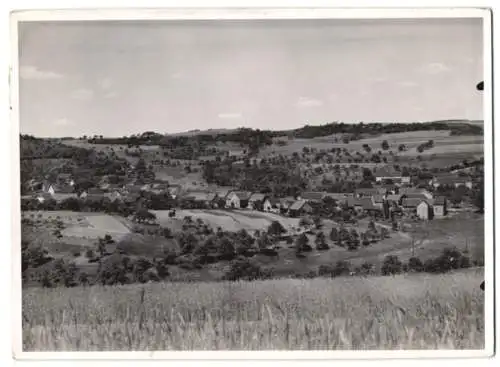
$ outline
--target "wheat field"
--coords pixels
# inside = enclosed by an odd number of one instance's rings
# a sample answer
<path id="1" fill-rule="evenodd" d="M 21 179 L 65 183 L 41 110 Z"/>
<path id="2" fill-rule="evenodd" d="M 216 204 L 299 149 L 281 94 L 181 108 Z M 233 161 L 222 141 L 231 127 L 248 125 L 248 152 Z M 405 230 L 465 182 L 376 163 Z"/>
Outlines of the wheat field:
<path id="1" fill-rule="evenodd" d="M 484 349 L 484 295 L 478 286 L 484 276 L 479 273 L 456 273 L 443 275 L 421 275 L 362 278 L 353 277 L 329 279 L 318 278 L 307 280 L 288 279 L 248 282 L 220 283 L 168 283 L 113 287 L 84 287 L 68 289 L 26 289 L 23 293 L 23 351 L 124 351 L 181 350 L 344 350 L 411 349 Z"/>

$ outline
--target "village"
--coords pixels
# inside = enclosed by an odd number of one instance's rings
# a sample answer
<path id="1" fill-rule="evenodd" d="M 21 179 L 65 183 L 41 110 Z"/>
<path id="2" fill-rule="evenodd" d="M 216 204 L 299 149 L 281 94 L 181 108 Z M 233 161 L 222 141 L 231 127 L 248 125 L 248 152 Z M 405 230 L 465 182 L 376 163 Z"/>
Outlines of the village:
<path id="1" fill-rule="evenodd" d="M 356 214 L 368 215 L 374 218 L 385 219 L 406 216 L 426 220 L 443 218 L 451 211 L 465 210 L 468 206 L 462 201 L 451 202 L 446 196 L 439 194 L 440 188 L 456 188 L 472 189 L 474 182 L 470 177 L 452 173 L 436 175 L 427 180 L 415 182 L 410 176 L 404 176 L 386 168 L 381 168 L 375 174 L 375 181 L 371 188 L 358 188 L 350 193 L 336 193 L 317 191 L 305 191 L 295 196 L 277 197 L 268 194 L 237 190 L 230 187 L 216 187 L 194 190 L 159 180 L 152 180 L 148 183 L 138 184 L 131 183 L 122 185 L 109 183 L 104 176 L 98 186 L 76 193 L 75 182 L 71 174 L 60 173 L 54 182 L 32 180 L 29 184 L 35 189 L 33 193 L 22 197 L 23 204 L 36 202 L 42 206 L 50 202 L 60 204 L 69 200 L 77 200 L 84 203 L 109 202 L 137 203 L 144 193 L 169 196 L 172 200 L 172 209 L 246 209 L 273 213 L 291 217 L 311 216 L 316 205 L 325 202 L 337 210 L 349 210 Z"/>

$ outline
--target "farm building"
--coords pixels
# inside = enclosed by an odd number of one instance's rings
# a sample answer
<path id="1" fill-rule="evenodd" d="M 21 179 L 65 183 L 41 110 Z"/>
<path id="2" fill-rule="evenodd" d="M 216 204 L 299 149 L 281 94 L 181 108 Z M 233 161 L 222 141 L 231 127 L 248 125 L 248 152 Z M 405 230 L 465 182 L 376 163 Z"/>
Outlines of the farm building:
<path id="1" fill-rule="evenodd" d="M 287 197 L 279 199 L 280 203 L 280 211 L 286 213 L 294 203 L 295 203 L 296 199 L 290 196 L 288 197 Z"/>
<path id="2" fill-rule="evenodd" d="M 457 187 L 464 186 L 470 189 L 472 188 L 473 184 L 472 180 L 470 178 L 457 176 L 455 175 L 445 175 L 447 176 L 443 176 L 435 177 L 432 181 L 431 179 L 430 184 L 436 188 L 437 188 L 441 186 L 451 186 L 456 188 Z"/>
<path id="3" fill-rule="evenodd" d="M 290 206 L 289 211 L 289 215 L 292 217 L 297 217 L 302 215 L 309 214 L 312 212 L 312 208 L 308 203 L 306 200 L 302 199 L 298 200 Z"/>
<path id="4" fill-rule="evenodd" d="M 379 193 L 378 189 L 376 188 L 358 188 L 360 189 L 356 189 L 355 192 L 356 197 L 360 198 L 365 197 L 370 197 L 374 195 L 378 195 Z"/>
<path id="5" fill-rule="evenodd" d="M 383 183 L 388 183 L 409 184 L 410 182 L 410 177 L 408 176 L 404 176 L 399 172 L 385 168 L 382 168 L 378 170 L 377 171 L 374 176 L 375 176 L 376 182 Z"/>
<path id="6" fill-rule="evenodd" d="M 447 201 L 446 197 L 442 196 L 440 196 L 436 198 L 436 199 L 433 206 L 434 216 L 438 218 L 443 217 L 447 215 Z"/>
<path id="7" fill-rule="evenodd" d="M 267 212 L 280 213 L 280 209 L 281 205 L 280 199 L 276 198 L 266 198 L 264 201 L 263 206 L 263 210 Z"/>
<path id="8" fill-rule="evenodd" d="M 71 174 L 69 173 L 60 173 L 57 177 L 57 182 L 59 185 L 63 185 L 74 186 L 75 184 Z"/>
<path id="9" fill-rule="evenodd" d="M 123 199 L 125 203 L 134 203 L 140 200 L 141 196 L 139 193 L 130 193 L 126 195 L 125 195 Z"/>
<path id="10" fill-rule="evenodd" d="M 328 198 L 332 199 L 338 202 L 344 202 L 346 201 L 348 197 L 353 197 L 353 194 L 349 193 L 326 193 L 323 199 Z"/>
<path id="11" fill-rule="evenodd" d="M 86 198 L 89 196 L 92 196 L 97 195 L 103 197 L 104 197 L 104 191 L 98 188 L 91 188 L 86 191 L 83 192 L 80 196 L 80 197 L 85 199 Z"/>
<path id="12" fill-rule="evenodd" d="M 390 194 L 388 195 L 387 196 L 387 200 L 392 203 L 394 203 L 398 205 L 401 205 L 402 195 L 396 194 Z"/>
<path id="13" fill-rule="evenodd" d="M 251 193 L 246 191 L 231 191 L 226 197 L 226 207 L 229 208 L 235 208 L 237 209 L 242 208 L 246 208 L 248 205 L 248 201 L 251 195 Z"/>
<path id="14" fill-rule="evenodd" d="M 264 194 L 258 193 L 254 193 L 249 197 L 248 202 L 248 208 L 254 210 L 263 210 L 263 206 L 264 202 L 267 198 L 268 197 Z"/>
<path id="15" fill-rule="evenodd" d="M 433 194 L 428 191 L 424 189 L 414 188 L 404 188 L 399 191 L 400 192 L 398 193 L 407 198 L 421 199 L 424 200 L 432 200 L 433 198 Z"/>
<path id="16" fill-rule="evenodd" d="M 45 183 L 43 186 L 43 191 L 51 195 L 53 195 L 57 193 L 63 193 L 65 194 L 74 193 L 74 187 L 70 185 L 60 185 Z"/>
<path id="17" fill-rule="evenodd" d="M 114 191 L 111 191 L 104 193 L 104 197 L 110 200 L 111 202 L 118 201 L 122 200 L 123 198 L 122 194 L 117 190 L 112 190 Z"/>
<path id="18" fill-rule="evenodd" d="M 226 199 L 227 195 L 231 192 L 234 191 L 234 188 L 230 187 L 215 187 L 213 191 L 217 194 L 218 198 L 222 199 Z"/>
<path id="19" fill-rule="evenodd" d="M 186 193 L 182 198 L 183 200 L 191 202 L 196 208 L 204 208 L 213 207 L 216 198 L 216 194 L 214 193 L 202 191 L 192 191 Z"/>
<path id="20" fill-rule="evenodd" d="M 416 212 L 417 216 L 421 219 L 428 220 L 433 218 L 433 211 L 432 207 L 427 201 L 423 200 L 417 205 Z"/>
<path id="21" fill-rule="evenodd" d="M 299 199 L 306 200 L 304 201 L 318 203 L 322 201 L 325 196 L 325 193 L 323 192 L 305 192 L 301 194 Z"/>
<path id="22" fill-rule="evenodd" d="M 47 193 L 41 193 L 37 195 L 36 196 L 36 200 L 41 203 L 43 203 L 50 200 L 53 200 L 53 198 L 51 194 Z"/>
<path id="23" fill-rule="evenodd" d="M 384 201 L 385 201 L 385 196 L 381 195 L 375 195 L 372 197 L 373 205 L 375 206 L 381 209 L 382 209 Z"/>
<path id="24" fill-rule="evenodd" d="M 169 185 L 167 190 L 170 196 L 174 199 L 178 197 L 182 192 L 182 187 L 179 185 Z"/>
<path id="25" fill-rule="evenodd" d="M 417 198 L 404 198 L 402 202 L 403 211 L 416 213 L 419 218 L 424 219 L 432 219 L 433 213 L 432 204 L 430 200 L 425 200 Z"/>
<path id="26" fill-rule="evenodd" d="M 51 195 L 54 200 L 59 203 L 68 199 L 72 198 L 77 199 L 78 197 L 79 196 L 75 193 L 56 193 Z"/>

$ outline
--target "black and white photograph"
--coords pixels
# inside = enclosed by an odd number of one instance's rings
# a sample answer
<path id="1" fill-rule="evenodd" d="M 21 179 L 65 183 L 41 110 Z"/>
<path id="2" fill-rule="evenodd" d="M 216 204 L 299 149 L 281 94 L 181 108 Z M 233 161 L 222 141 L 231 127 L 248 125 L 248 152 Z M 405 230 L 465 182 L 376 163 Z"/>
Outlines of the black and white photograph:
<path id="1" fill-rule="evenodd" d="M 13 243 L 19 301 L 19 354 L 25 356 L 32 352 L 310 351 L 362 353 L 368 351 L 448 351 L 452 357 L 468 352 L 485 355 L 493 351 L 493 234 L 491 84 L 489 38 L 490 14 L 487 10 L 467 9 L 457 12 L 404 12 L 403 16 L 361 16 L 347 12 L 301 13 L 280 17 L 242 11 L 219 17 L 200 11 L 200 16 L 76 17 L 77 12 L 53 18 L 14 14 L 16 65 L 13 75 L 19 174 L 16 182 L 18 242 Z"/>

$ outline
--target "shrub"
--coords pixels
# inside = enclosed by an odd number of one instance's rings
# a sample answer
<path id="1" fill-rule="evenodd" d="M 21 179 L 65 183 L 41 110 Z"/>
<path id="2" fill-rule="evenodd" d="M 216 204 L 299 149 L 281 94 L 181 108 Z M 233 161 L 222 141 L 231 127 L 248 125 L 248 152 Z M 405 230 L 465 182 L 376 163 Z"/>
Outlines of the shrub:
<path id="1" fill-rule="evenodd" d="M 334 276 L 340 276 L 349 275 L 351 271 L 351 264 L 347 261 L 337 261 L 337 262 L 334 268 L 333 273 Z"/>
<path id="2" fill-rule="evenodd" d="M 384 275 L 392 275 L 401 273 L 403 269 L 403 265 L 402 263 L 397 256 L 391 255 L 389 255 L 385 257 L 381 270 L 383 276 Z"/>
<path id="3" fill-rule="evenodd" d="M 253 262 L 246 259 L 239 259 L 231 265 L 230 270 L 225 274 L 224 279 L 232 281 L 239 280 L 251 280 L 262 279 L 267 277 L 266 272 L 263 271 L 259 265 Z"/>
<path id="4" fill-rule="evenodd" d="M 417 257 L 412 257 L 408 260 L 407 267 L 408 271 L 413 272 L 420 272 L 424 271 L 424 265 L 421 260 Z"/>
<path id="5" fill-rule="evenodd" d="M 424 265 L 425 272 L 436 273 L 443 273 L 451 270 L 463 268 L 467 268 L 471 266 L 470 258 L 462 254 L 458 249 L 454 248 L 445 248 L 440 256 L 434 259 L 427 260 Z"/>

